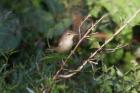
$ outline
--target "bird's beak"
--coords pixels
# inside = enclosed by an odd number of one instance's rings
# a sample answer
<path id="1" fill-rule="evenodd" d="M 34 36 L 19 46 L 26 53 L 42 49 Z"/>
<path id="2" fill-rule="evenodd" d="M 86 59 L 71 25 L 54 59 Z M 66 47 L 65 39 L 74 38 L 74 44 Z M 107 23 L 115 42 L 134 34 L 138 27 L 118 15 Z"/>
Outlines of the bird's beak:
<path id="1" fill-rule="evenodd" d="M 75 33 L 74 32 L 74 36 L 77 36 L 79 34 Z"/>

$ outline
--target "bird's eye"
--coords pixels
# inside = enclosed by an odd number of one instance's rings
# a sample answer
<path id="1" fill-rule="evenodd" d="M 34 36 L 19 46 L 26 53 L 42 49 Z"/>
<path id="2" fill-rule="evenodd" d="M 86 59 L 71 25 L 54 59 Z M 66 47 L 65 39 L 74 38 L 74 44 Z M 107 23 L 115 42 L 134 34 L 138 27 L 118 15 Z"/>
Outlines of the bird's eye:
<path id="1" fill-rule="evenodd" d="M 67 33 L 67 35 L 72 35 L 69 33 Z"/>

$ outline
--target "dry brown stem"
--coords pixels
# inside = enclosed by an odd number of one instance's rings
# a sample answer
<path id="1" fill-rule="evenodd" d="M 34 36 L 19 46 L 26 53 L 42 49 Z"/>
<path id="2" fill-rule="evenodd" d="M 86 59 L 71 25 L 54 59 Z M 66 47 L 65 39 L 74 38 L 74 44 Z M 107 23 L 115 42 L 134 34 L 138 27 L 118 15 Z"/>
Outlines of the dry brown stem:
<path id="1" fill-rule="evenodd" d="M 107 14 L 103 16 L 96 22 L 96 23 L 91 26 L 83 36 L 78 42 L 74 48 L 71 52 L 63 63 L 63 65 L 61 65 L 60 69 L 57 71 L 53 78 L 54 80 L 57 79 L 58 79 L 59 73 L 63 70 L 65 65 L 67 64 L 68 60 L 73 54 L 81 43 L 87 36 L 93 29 L 94 31 L 95 26 L 102 21 L 102 19 L 106 17 L 107 15 Z M 87 20 L 90 16 L 89 15 L 85 18 L 84 23 L 86 19 Z M 82 21 L 81 26 L 83 23 Z"/>
<path id="2" fill-rule="evenodd" d="M 123 24 L 111 37 L 107 40 L 105 42 L 102 46 L 89 56 L 89 58 L 84 61 L 82 65 L 81 65 L 75 70 L 73 71 L 75 72 L 72 72 L 66 75 L 60 75 L 58 76 L 59 73 L 56 75 L 61 78 L 69 78 L 81 71 L 84 67 L 85 65 L 89 63 L 89 61 L 91 61 L 102 49 L 103 51 L 103 49 L 108 43 L 114 39 L 114 37 L 115 37 L 120 33 L 121 33 L 126 26 L 140 13 L 140 9 L 139 9 L 126 21 L 127 22 Z M 95 26 L 90 28 L 89 29 L 85 35 L 84 34 L 83 38 L 86 36 L 87 36 L 87 35 Z M 81 42 L 83 40 L 82 38 L 75 47 L 74 50 L 76 49 L 79 44 L 79 42 Z M 98 21 L 96 24 L 97 26 Z M 101 20 L 103 17 L 100 19 Z"/>

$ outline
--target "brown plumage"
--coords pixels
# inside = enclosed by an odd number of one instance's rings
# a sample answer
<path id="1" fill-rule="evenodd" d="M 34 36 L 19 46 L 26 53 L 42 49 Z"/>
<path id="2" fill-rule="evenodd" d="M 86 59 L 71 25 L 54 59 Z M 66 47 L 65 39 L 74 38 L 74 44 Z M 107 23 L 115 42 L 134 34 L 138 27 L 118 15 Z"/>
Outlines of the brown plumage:
<path id="1" fill-rule="evenodd" d="M 75 32 L 71 31 L 68 31 L 64 33 L 60 39 L 57 47 L 54 48 L 55 51 L 61 53 L 69 51 L 72 47 L 74 43 L 73 40 L 74 36 L 77 35 Z"/>

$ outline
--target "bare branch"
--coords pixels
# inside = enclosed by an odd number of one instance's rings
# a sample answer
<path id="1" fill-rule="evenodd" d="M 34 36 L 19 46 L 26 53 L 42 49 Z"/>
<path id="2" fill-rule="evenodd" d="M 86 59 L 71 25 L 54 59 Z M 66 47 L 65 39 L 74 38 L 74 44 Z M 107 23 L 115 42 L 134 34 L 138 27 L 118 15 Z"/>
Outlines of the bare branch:
<path id="1" fill-rule="evenodd" d="M 66 59 L 67 60 L 65 60 L 63 65 L 61 65 L 60 69 L 57 71 L 53 78 L 53 79 L 57 79 L 59 74 L 64 68 L 64 67 L 66 64 L 68 60 L 73 54 L 81 43 L 84 39 L 85 38 L 86 38 L 89 33 L 93 30 L 94 30 L 95 26 L 99 23 L 102 21 L 101 20 L 107 16 L 107 14 L 103 16 L 97 21 L 97 22 L 90 27 L 84 35 L 79 41 L 71 52 Z M 87 17 L 86 18 L 87 20 Z M 84 19 L 84 21 L 85 21 L 85 20 Z"/>
<path id="2" fill-rule="evenodd" d="M 95 57 L 108 43 L 114 39 L 114 37 L 115 37 L 120 33 L 121 33 L 126 26 L 140 13 L 140 9 L 138 9 L 129 19 L 124 25 L 123 25 L 111 36 L 102 46 L 89 56 L 89 58 L 83 62 L 83 64 L 76 69 L 76 72 L 73 72 L 69 74 L 65 75 L 59 75 L 59 77 L 64 78 L 69 78 L 81 71 L 84 67 L 90 60 L 91 59 Z M 91 30 L 90 28 L 87 32 L 89 31 L 90 32 L 89 30 Z"/>
<path id="3" fill-rule="evenodd" d="M 91 15 L 88 15 L 81 23 L 79 27 L 79 32 L 78 30 L 79 34 L 79 40 L 81 37 L 81 28 L 82 26 L 89 17 L 91 17 Z"/>
<path id="4" fill-rule="evenodd" d="M 123 45 L 119 44 L 121 45 L 117 45 L 115 48 L 111 49 L 106 49 L 104 50 L 108 52 L 105 53 L 109 53 L 114 52 L 119 49 L 121 49 L 129 45 L 127 44 Z"/>

